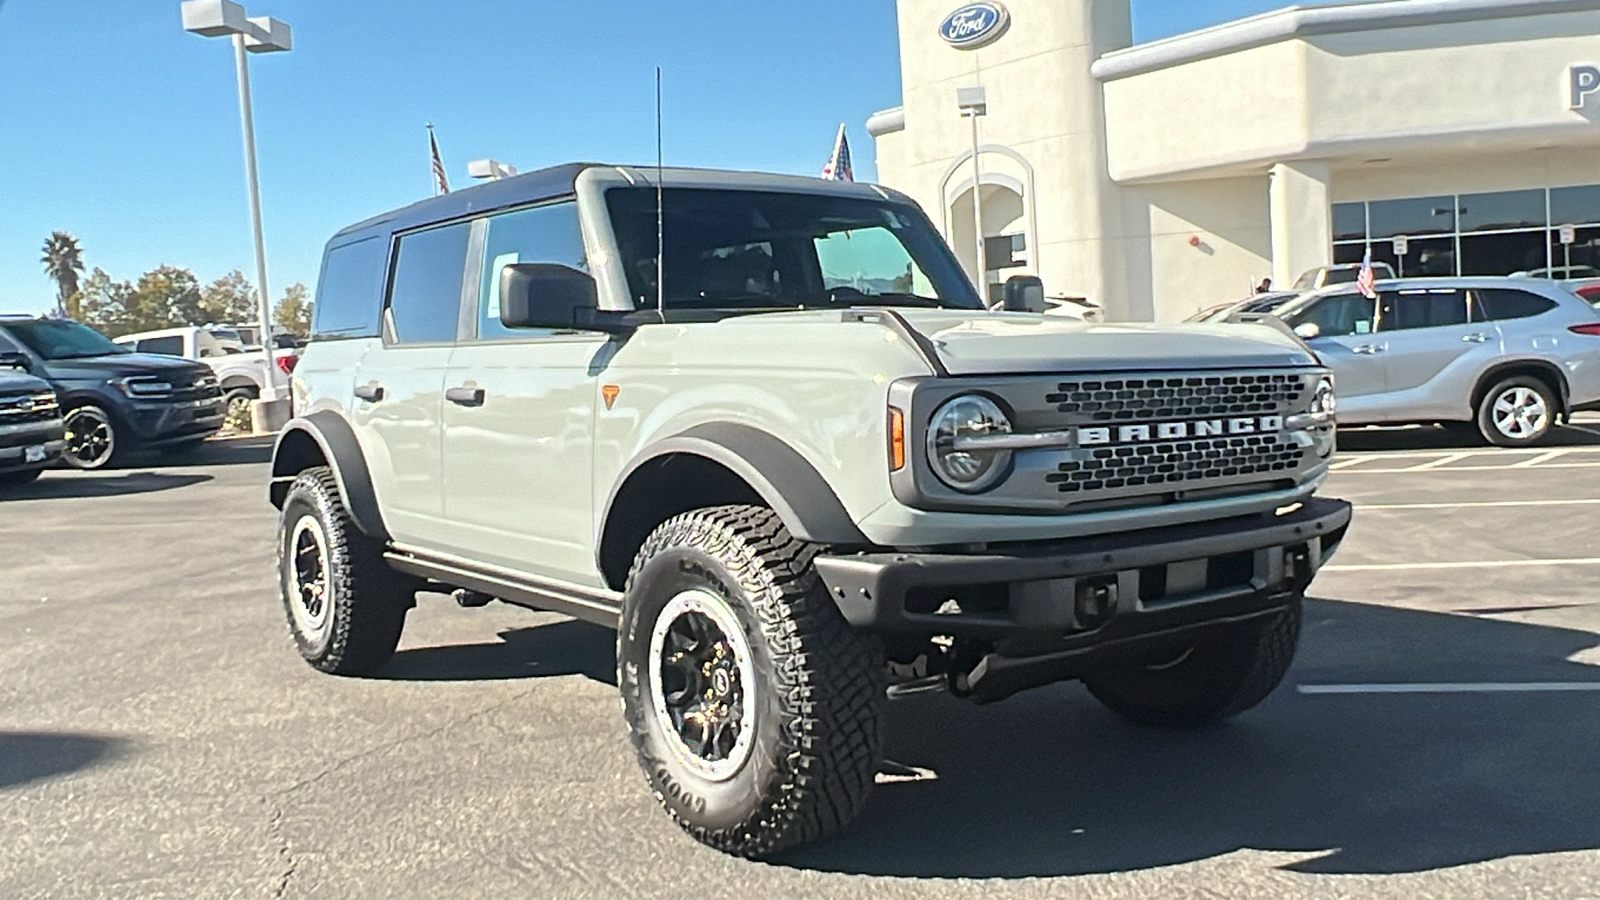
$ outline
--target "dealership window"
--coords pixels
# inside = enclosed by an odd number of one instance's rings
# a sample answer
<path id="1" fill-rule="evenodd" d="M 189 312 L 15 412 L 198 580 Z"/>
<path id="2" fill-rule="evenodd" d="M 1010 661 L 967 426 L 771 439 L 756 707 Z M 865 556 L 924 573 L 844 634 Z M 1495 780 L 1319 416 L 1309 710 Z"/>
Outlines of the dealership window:
<path id="1" fill-rule="evenodd" d="M 1525 274 L 1558 278 L 1600 277 L 1600 185 L 1536 189 L 1336 204 L 1333 209 L 1334 262 L 1359 263 L 1370 246 L 1374 262 L 1388 262 L 1401 277 Z"/>

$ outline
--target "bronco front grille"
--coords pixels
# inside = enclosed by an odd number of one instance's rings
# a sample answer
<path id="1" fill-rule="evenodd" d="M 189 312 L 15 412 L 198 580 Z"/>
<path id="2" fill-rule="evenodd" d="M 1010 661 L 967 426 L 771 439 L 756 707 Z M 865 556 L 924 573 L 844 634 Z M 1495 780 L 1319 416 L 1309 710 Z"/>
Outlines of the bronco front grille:
<path id="1" fill-rule="evenodd" d="M 1309 458 L 1310 447 L 1301 447 L 1288 434 L 1276 434 L 1189 440 L 1166 443 L 1101 448 L 1079 453 L 1088 457 L 1063 462 L 1045 480 L 1060 492 L 1075 494 L 1087 491 L 1211 482 L 1248 476 L 1263 476 L 1294 471 Z"/>
<path id="2" fill-rule="evenodd" d="M 1314 385 L 1299 374 L 1264 373 L 1232 375 L 1190 375 L 1060 382 L 1056 391 L 1046 395 L 1046 402 L 1075 419 L 1103 422 L 1194 419 L 1234 415 L 1282 415 L 1303 408 Z"/>

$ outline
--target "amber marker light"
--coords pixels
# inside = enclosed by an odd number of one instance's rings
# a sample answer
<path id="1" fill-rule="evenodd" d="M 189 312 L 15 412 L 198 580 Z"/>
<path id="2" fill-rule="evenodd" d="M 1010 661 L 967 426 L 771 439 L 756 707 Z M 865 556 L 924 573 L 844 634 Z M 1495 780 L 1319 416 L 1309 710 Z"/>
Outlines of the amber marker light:
<path id="1" fill-rule="evenodd" d="M 889 435 L 891 471 L 899 471 L 903 469 L 906 461 L 904 415 L 901 410 L 890 407 L 889 412 Z"/>
<path id="2" fill-rule="evenodd" d="M 611 410 L 620 391 L 620 386 L 613 384 L 607 384 L 602 386 L 601 391 L 607 411 Z"/>

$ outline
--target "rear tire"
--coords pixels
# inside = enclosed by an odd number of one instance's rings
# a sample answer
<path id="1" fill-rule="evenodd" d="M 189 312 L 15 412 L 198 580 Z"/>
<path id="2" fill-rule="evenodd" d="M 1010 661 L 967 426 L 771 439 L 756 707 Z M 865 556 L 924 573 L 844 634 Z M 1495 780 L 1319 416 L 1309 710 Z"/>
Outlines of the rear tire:
<path id="1" fill-rule="evenodd" d="M 877 640 L 850 629 L 811 567 L 817 548 L 792 537 L 772 510 L 748 506 L 729 506 L 688 512 L 657 527 L 637 554 L 629 579 L 618 637 L 618 677 L 632 743 L 657 799 L 680 826 L 699 841 L 726 853 L 759 859 L 837 831 L 858 813 L 873 785 L 881 750 L 887 667 Z"/>
<path id="2" fill-rule="evenodd" d="M 1530 376 L 1517 376 L 1500 381 L 1484 397 L 1479 407 L 1478 428 L 1488 441 L 1500 447 L 1516 448 L 1536 445 L 1546 438 L 1554 427 L 1559 409 L 1557 400 L 1544 382 Z"/>
<path id="3" fill-rule="evenodd" d="M 1235 716 L 1261 703 L 1281 682 L 1294 658 L 1301 626 L 1303 598 L 1297 595 L 1290 605 L 1274 615 L 1242 623 L 1207 636 L 1167 664 L 1109 670 L 1082 679 L 1092 695 L 1121 716 L 1139 724 L 1170 728 L 1197 728 Z"/>
<path id="4" fill-rule="evenodd" d="M 415 605 L 414 582 L 389 568 L 383 559 L 381 545 L 359 531 L 341 498 L 333 472 L 325 466 L 302 471 L 287 493 L 280 521 L 279 562 L 281 594 L 293 638 L 302 657 L 315 668 L 334 675 L 366 675 L 383 666 L 395 652 L 408 610 Z"/>

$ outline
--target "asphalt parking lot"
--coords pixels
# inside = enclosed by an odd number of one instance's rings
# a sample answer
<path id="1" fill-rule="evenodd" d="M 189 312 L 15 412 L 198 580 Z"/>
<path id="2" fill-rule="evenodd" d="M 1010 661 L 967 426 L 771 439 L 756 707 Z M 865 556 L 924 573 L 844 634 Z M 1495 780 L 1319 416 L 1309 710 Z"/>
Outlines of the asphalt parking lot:
<path id="1" fill-rule="evenodd" d="M 1538 452 L 1488 450 L 1432 430 L 1349 433 L 1327 493 L 1359 504 L 1353 536 L 1315 586 L 1300 656 L 1285 685 L 1256 711 L 1208 732 L 1172 735 L 1123 725 L 1075 685 L 1046 688 L 988 708 L 934 695 L 893 704 L 888 756 L 924 775 L 882 784 L 862 817 L 839 837 L 765 865 L 721 857 L 681 836 L 649 797 L 620 725 L 610 632 L 497 604 L 474 612 L 425 594 L 384 677 L 366 680 L 323 677 L 299 662 L 288 640 L 273 581 L 274 518 L 264 499 L 266 442 L 217 442 L 187 460 L 90 475 L 54 471 L 0 508 L 0 834 L 0 898 L 382 897 L 1005 898 L 1020 897 L 1600 897 L 1600 418 L 1588 417 Z"/>

